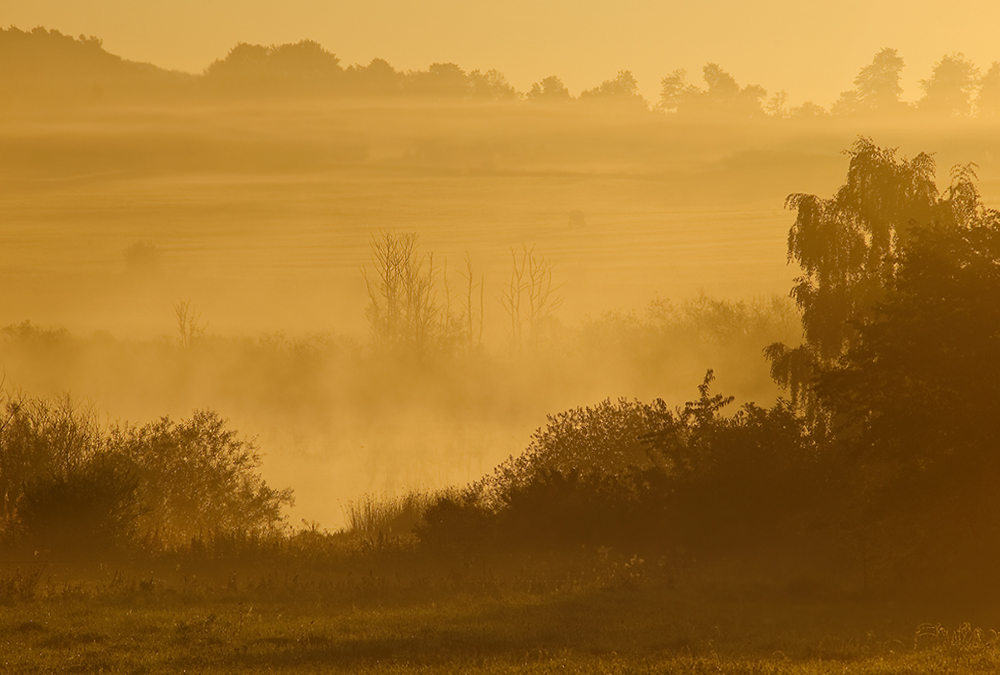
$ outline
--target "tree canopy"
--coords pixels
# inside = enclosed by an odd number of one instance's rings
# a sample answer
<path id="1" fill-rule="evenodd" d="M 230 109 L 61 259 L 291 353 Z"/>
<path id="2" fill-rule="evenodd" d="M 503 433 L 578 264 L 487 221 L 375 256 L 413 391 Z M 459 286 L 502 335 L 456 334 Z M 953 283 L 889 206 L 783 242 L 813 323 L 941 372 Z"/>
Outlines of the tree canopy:
<path id="1" fill-rule="evenodd" d="M 836 362 L 857 340 L 857 325 L 870 319 L 896 276 L 901 253 L 918 229 L 930 227 L 970 227 L 990 217 L 980 201 L 973 165 L 953 169 L 951 186 L 941 194 L 935 185 L 935 160 L 924 152 L 909 160 L 897 156 L 896 150 L 879 148 L 868 138 L 860 138 L 847 153 L 851 159 L 846 182 L 831 199 L 808 194 L 790 194 L 785 205 L 798 213 L 788 237 L 788 259 L 798 264 L 804 273 L 796 279 L 791 294 L 801 310 L 805 344 L 792 348 L 782 344 L 771 345 L 766 350 L 776 380 L 790 387 L 796 403 L 803 386 L 820 370 Z"/>
<path id="2" fill-rule="evenodd" d="M 944 57 L 935 65 L 930 78 L 919 81 L 924 94 L 918 105 L 923 111 L 946 116 L 969 116 L 973 114 L 973 97 L 979 85 L 979 69 L 960 52 Z"/>
<path id="3" fill-rule="evenodd" d="M 764 116 L 763 104 L 768 92 L 762 87 L 754 84 L 741 87 L 732 75 L 724 70 L 716 63 L 707 63 L 701 74 L 706 85 L 704 89 L 686 83 L 686 71 L 677 70 L 661 80 L 660 110 L 686 115 L 705 115 L 717 117 L 744 118 Z"/>

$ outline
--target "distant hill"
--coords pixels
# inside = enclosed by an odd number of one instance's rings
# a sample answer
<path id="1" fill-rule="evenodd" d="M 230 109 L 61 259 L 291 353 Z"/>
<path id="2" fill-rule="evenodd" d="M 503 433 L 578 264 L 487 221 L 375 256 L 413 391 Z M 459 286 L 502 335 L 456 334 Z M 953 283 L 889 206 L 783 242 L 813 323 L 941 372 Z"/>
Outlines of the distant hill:
<path id="1" fill-rule="evenodd" d="M 83 36 L 74 37 L 40 27 L 27 31 L 13 27 L 0 30 L 0 87 L 6 94 L 6 103 L 17 102 L 76 103 L 89 102 L 177 100 L 187 98 L 264 98 L 293 95 L 349 97 L 405 96 L 423 98 L 479 101 L 520 99 L 519 95 L 498 70 L 466 72 L 454 63 L 432 63 L 426 71 L 398 71 L 383 59 L 374 59 L 367 65 L 342 66 L 338 57 L 312 40 L 272 46 L 238 43 L 224 58 L 216 60 L 200 75 L 165 70 L 154 65 L 129 61 L 105 51 L 99 38 Z"/>
<path id="2" fill-rule="evenodd" d="M 85 101 L 97 102 L 123 99 L 173 97 L 193 87 L 198 77 L 189 74 L 165 70 L 151 64 L 128 61 L 104 50 L 100 38 L 81 36 L 77 38 L 40 27 L 27 31 L 13 27 L 0 30 L 0 88 L 8 94 L 10 100 L 17 100 L 71 103 Z"/>

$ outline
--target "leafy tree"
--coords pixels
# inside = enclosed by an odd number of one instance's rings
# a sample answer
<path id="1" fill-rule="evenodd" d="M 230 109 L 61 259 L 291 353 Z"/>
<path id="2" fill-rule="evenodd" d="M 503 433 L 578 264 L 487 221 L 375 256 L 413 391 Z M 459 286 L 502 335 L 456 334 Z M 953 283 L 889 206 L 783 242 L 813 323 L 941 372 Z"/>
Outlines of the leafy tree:
<path id="1" fill-rule="evenodd" d="M 408 76 L 412 90 L 418 95 L 439 98 L 463 98 L 469 94 L 470 88 L 470 78 L 456 63 L 432 63 L 426 71 L 411 72 Z"/>
<path id="2" fill-rule="evenodd" d="M 703 78 L 707 86 L 706 94 L 710 100 L 716 103 L 727 103 L 733 100 L 740 92 L 740 88 L 734 77 L 722 69 L 717 63 L 709 63 L 703 69 Z"/>
<path id="3" fill-rule="evenodd" d="M 859 114 L 862 110 L 861 103 L 857 91 L 853 90 L 849 90 L 840 93 L 838 98 L 831 107 L 831 114 L 838 116 L 851 116 Z"/>
<path id="4" fill-rule="evenodd" d="M 677 112 L 686 95 L 686 91 L 690 85 L 686 85 L 686 71 L 682 69 L 674 70 L 669 76 L 662 78 L 661 83 L 660 109 L 666 112 Z"/>
<path id="5" fill-rule="evenodd" d="M 646 102 L 641 95 L 638 88 L 638 83 L 630 71 L 622 70 L 613 80 L 607 80 L 597 87 L 582 92 L 580 96 L 581 100 L 606 101 L 611 102 L 631 104 L 638 106 L 647 107 Z"/>
<path id="6" fill-rule="evenodd" d="M 211 410 L 195 411 L 190 419 L 176 423 L 166 417 L 139 428 L 121 428 L 114 430 L 112 442 L 135 466 L 139 480 L 138 499 L 147 511 L 143 518 L 145 530 L 152 539 L 169 546 L 185 545 L 195 539 L 222 534 L 264 535 L 276 531 L 283 523 L 281 509 L 292 503 L 291 491 L 270 488 L 257 472 L 261 461 L 259 451 L 252 441 L 239 438 L 237 431 L 226 428 L 226 422 Z"/>
<path id="7" fill-rule="evenodd" d="M 272 46 L 268 50 L 268 67 L 281 77 L 293 79 L 319 81 L 335 78 L 342 74 L 342 68 L 339 63 L 340 59 L 326 50 L 317 42 L 310 40 L 303 40 L 299 42 Z"/>
<path id="8" fill-rule="evenodd" d="M 367 66 L 355 65 L 351 66 L 345 70 L 345 79 L 354 91 L 363 95 L 374 95 L 379 96 L 397 94 L 401 92 L 406 79 L 405 73 L 397 71 L 386 60 L 379 58 L 375 58 Z"/>
<path id="9" fill-rule="evenodd" d="M 866 453 L 877 451 L 887 458 L 904 461 L 910 469 L 930 470 L 943 463 L 982 470 L 987 461 L 993 474 L 1000 470 L 1000 457 L 981 454 L 1000 441 L 1000 418 L 993 412 L 1000 397 L 1000 380 L 990 374 L 1000 372 L 1000 305 L 995 301 L 1000 293 L 1000 213 L 986 210 L 974 221 L 955 224 L 937 223 L 918 229 L 899 256 L 898 268 L 886 296 L 871 317 L 859 326 L 857 339 L 841 361 L 820 377 L 819 391 L 825 403 L 838 413 L 841 424 L 865 436 Z"/>
<path id="10" fill-rule="evenodd" d="M 767 91 L 760 85 L 753 84 L 744 86 L 737 98 L 736 112 L 743 117 L 758 117 L 762 115 L 764 102 L 767 96 Z"/>
<path id="11" fill-rule="evenodd" d="M 40 27 L 24 32 L 12 26 L 0 29 L 0 90 L 4 91 L 4 104 L 32 101 L 58 106 L 72 105 L 85 100 L 104 99 L 144 99 L 148 96 L 183 95 L 196 78 L 192 75 L 165 71 L 149 64 L 128 61 L 105 51 L 98 37 L 81 35 L 77 38 Z"/>
<path id="12" fill-rule="evenodd" d="M 227 76 L 231 77 L 250 78 L 260 73 L 267 66 L 269 55 L 269 49 L 262 45 L 238 42 L 224 59 L 215 61 L 209 65 L 206 71 L 206 76 L 217 77 Z"/>
<path id="13" fill-rule="evenodd" d="M 789 115 L 787 110 L 788 94 L 784 91 L 779 91 L 767 102 L 767 113 L 773 117 L 781 118 Z"/>
<path id="14" fill-rule="evenodd" d="M 977 188 L 974 164 L 953 168 L 950 186 L 940 193 L 933 184 L 934 163 L 927 154 L 908 161 L 861 138 L 852 149 L 847 183 L 828 201 L 809 195 L 790 195 L 788 204 L 799 211 L 789 237 L 789 256 L 804 268 L 792 294 L 802 309 L 806 343 L 794 349 L 778 344 L 766 349 L 776 378 L 797 389 L 830 467 L 840 466 L 841 532 L 858 542 L 867 558 L 878 557 L 897 576 L 907 569 L 916 574 L 980 579 L 1000 551 L 1000 505 L 995 486 L 1000 477 L 1000 423 L 995 412 L 1000 396 L 1000 313 L 996 301 L 1000 289 L 1000 212 L 984 207 Z"/>
<path id="15" fill-rule="evenodd" d="M 919 82 L 926 95 L 918 103 L 919 108 L 930 113 L 949 116 L 955 115 L 968 116 L 972 114 L 972 98 L 977 88 L 979 79 L 979 69 L 960 52 L 944 57 L 935 65 L 930 78 Z"/>
<path id="16" fill-rule="evenodd" d="M 790 113 L 790 117 L 812 119 L 824 117 L 828 115 L 828 112 L 822 107 L 811 101 L 805 101 L 802 105 L 792 109 Z"/>
<path id="17" fill-rule="evenodd" d="M 703 68 L 703 78 L 707 86 L 705 97 L 711 109 L 719 112 L 735 114 L 742 117 L 750 117 L 763 114 L 763 102 L 766 97 L 766 90 L 758 85 L 750 85 L 740 88 L 733 76 L 720 68 L 718 64 L 710 63 Z"/>
<path id="18" fill-rule="evenodd" d="M 846 182 L 830 200 L 807 194 L 790 194 L 785 205 L 798 213 L 788 237 L 788 258 L 800 265 L 804 275 L 797 278 L 791 294 L 801 310 L 805 344 L 794 348 L 776 342 L 765 350 L 772 366 L 772 374 L 780 384 L 791 388 L 793 402 L 815 409 L 806 385 L 819 371 L 832 365 L 857 339 L 856 325 L 869 318 L 895 276 L 898 255 L 917 227 L 934 224 L 951 225 L 977 221 L 983 213 L 971 166 L 953 170 L 951 187 L 940 195 L 934 182 L 935 166 L 932 156 L 922 153 L 911 160 L 897 157 L 895 150 L 878 148 L 870 139 L 860 138 L 847 153 L 851 158 Z"/>
<path id="19" fill-rule="evenodd" d="M 994 117 L 1000 114 L 1000 62 L 993 62 L 980 81 L 980 87 L 975 103 L 976 109 L 979 116 L 986 117 Z"/>
<path id="20" fill-rule="evenodd" d="M 272 93 L 276 91 L 297 91 L 322 89 L 340 85 L 344 71 L 338 57 L 324 49 L 319 43 L 309 40 L 303 40 L 297 43 L 268 46 L 238 43 L 224 59 L 213 62 L 204 72 L 209 83 L 238 93 L 257 95 Z"/>
<path id="21" fill-rule="evenodd" d="M 995 487 L 1000 478 L 1000 420 L 996 413 L 1000 391 L 1000 309 L 1000 213 L 978 207 L 975 217 L 951 223 L 939 222 L 917 228 L 899 254 L 896 273 L 875 313 L 858 326 L 858 337 L 841 360 L 820 374 L 815 388 L 823 405 L 830 413 L 839 456 L 849 471 L 851 494 L 860 529 L 873 542 L 869 545 L 898 570 L 917 567 L 916 572 L 955 580 L 968 579 L 979 589 L 992 577 L 992 565 L 1000 550 L 1000 504 Z"/>
<path id="22" fill-rule="evenodd" d="M 572 98 L 569 91 L 558 76 L 550 76 L 538 82 L 534 83 L 527 95 L 527 100 L 535 102 L 563 102 L 568 101 Z"/>
<path id="23" fill-rule="evenodd" d="M 508 83 L 504 75 L 498 70 L 492 69 L 484 73 L 478 70 L 472 71 L 469 75 L 470 98 L 476 99 L 512 101 L 518 99 L 518 94 L 514 87 Z"/>
<path id="24" fill-rule="evenodd" d="M 870 112 L 889 113 L 898 111 L 902 105 L 900 98 L 902 91 L 900 80 L 904 62 L 895 49 L 884 48 L 875 55 L 871 64 L 863 68 L 854 81 L 858 99 L 862 108 Z"/>
<path id="25" fill-rule="evenodd" d="M 669 112 L 675 111 L 687 115 L 708 115 L 730 117 L 753 117 L 765 115 L 763 106 L 767 95 L 767 91 L 758 85 L 748 85 L 741 88 L 732 75 L 725 71 L 717 63 L 709 63 L 703 69 L 703 79 L 707 87 L 703 89 L 685 83 L 685 71 L 679 69 L 661 81 L 661 92 L 660 109 Z"/>

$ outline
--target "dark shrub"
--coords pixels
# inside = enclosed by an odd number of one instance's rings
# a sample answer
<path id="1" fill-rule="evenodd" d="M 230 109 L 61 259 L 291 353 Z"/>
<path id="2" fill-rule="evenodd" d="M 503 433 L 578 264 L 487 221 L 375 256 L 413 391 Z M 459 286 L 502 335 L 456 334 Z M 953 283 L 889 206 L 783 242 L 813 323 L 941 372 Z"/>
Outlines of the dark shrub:
<path id="1" fill-rule="evenodd" d="M 58 474 L 54 473 L 35 479 L 27 485 L 16 506 L 15 540 L 20 544 L 41 553 L 59 558 L 122 553 L 136 545 L 140 512 L 137 496 L 139 484 L 134 468 L 123 457 L 105 453 L 79 463 Z"/>

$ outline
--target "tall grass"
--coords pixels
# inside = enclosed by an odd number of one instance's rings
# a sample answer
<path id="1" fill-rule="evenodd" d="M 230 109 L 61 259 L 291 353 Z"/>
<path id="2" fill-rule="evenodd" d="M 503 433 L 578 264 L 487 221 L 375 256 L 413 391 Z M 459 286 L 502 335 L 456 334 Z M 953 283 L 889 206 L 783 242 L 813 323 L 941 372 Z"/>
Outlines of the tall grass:
<path id="1" fill-rule="evenodd" d="M 348 501 L 344 509 L 347 532 L 368 538 L 383 537 L 403 537 L 413 534 L 416 527 L 422 520 L 426 510 L 436 497 L 435 493 L 413 490 L 403 495 L 395 496 L 380 494 L 365 494 L 355 500 Z"/>

